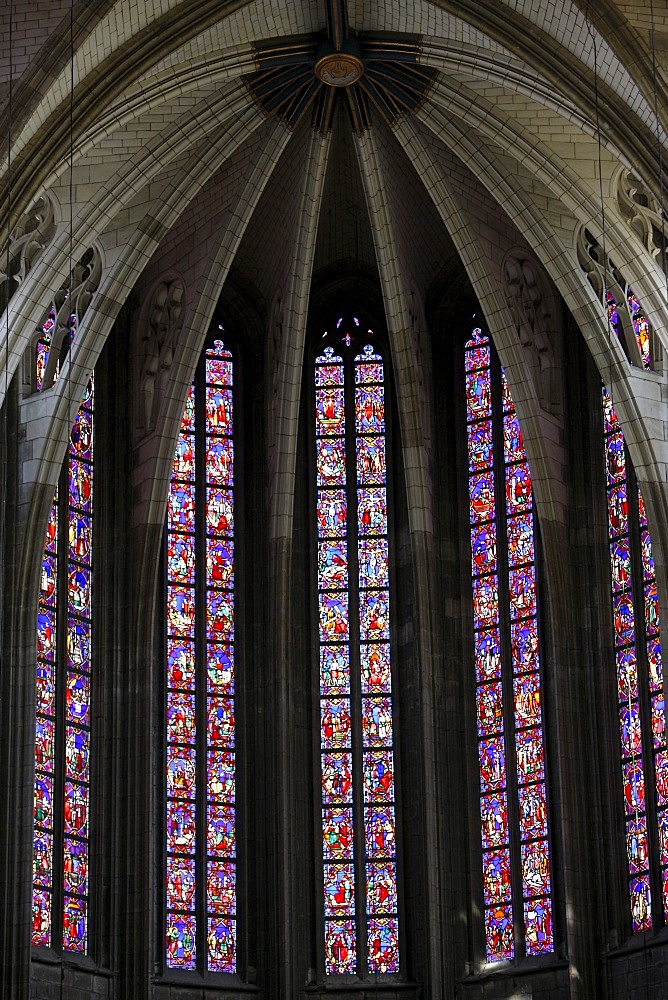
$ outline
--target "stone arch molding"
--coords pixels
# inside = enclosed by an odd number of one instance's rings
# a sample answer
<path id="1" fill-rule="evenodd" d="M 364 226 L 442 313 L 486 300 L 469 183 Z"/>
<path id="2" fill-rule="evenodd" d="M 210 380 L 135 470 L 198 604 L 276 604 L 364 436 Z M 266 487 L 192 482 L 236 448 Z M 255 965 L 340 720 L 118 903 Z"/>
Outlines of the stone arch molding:
<path id="1" fill-rule="evenodd" d="M 502 265 L 502 282 L 507 304 L 532 377 L 537 397 L 542 408 L 555 415 L 560 415 L 562 407 L 562 390 L 555 361 L 556 335 L 554 309 L 551 302 L 552 298 L 543 268 L 526 250 L 513 249 L 506 256 Z"/>
<path id="2" fill-rule="evenodd" d="M 138 327 L 138 366 L 137 431 L 142 437 L 155 431 L 157 416 L 166 392 L 179 335 L 182 328 L 185 302 L 185 282 L 181 276 L 171 273 L 160 278 L 147 298 Z"/>
<path id="3" fill-rule="evenodd" d="M 42 194 L 23 215 L 11 232 L 0 251 L 0 308 L 7 306 L 18 286 L 23 281 L 42 252 L 55 236 L 56 224 L 54 202 L 48 194 Z"/>

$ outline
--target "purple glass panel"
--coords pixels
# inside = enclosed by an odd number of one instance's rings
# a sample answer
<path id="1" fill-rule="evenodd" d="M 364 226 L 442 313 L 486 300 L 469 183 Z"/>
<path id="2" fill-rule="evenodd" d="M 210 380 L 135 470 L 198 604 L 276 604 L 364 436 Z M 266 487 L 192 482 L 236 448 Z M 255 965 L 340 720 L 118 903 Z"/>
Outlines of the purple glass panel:
<path id="1" fill-rule="evenodd" d="M 208 954 L 208 967 L 210 971 L 231 973 L 236 971 L 236 921 L 229 918 L 213 917 L 208 919 L 208 934 L 207 938 Z"/>
<path id="2" fill-rule="evenodd" d="M 177 688 L 189 690 L 193 690 L 195 683 L 194 642 L 185 640 L 181 641 L 168 638 L 167 645 L 167 660 L 168 670 L 167 683 L 169 688 Z"/>
<path id="3" fill-rule="evenodd" d="M 469 424 L 467 428 L 469 470 L 472 472 L 481 471 L 490 467 L 493 460 L 492 425 L 491 420 L 485 420 L 477 423 Z"/>
<path id="4" fill-rule="evenodd" d="M 539 675 L 535 672 L 514 678 L 515 724 L 517 728 L 538 724 L 541 720 L 541 689 Z"/>
<path id="5" fill-rule="evenodd" d="M 348 807 L 334 807 L 323 809 L 323 857 L 327 860 L 335 860 L 348 859 L 353 860 L 353 816 L 352 809 Z"/>
<path id="6" fill-rule="evenodd" d="M 528 464 L 525 462 L 506 468 L 506 499 L 507 513 L 509 517 L 521 512 L 531 509 L 533 500 L 531 479 Z"/>
<path id="7" fill-rule="evenodd" d="M 63 814 L 65 835 L 72 835 L 83 837 L 88 837 L 88 786 L 76 785 L 66 780 L 64 794 L 64 805 Z"/>
<path id="8" fill-rule="evenodd" d="M 532 565 L 518 569 L 510 569 L 509 574 L 509 594 L 511 618 L 522 618 L 535 615 L 536 611 L 535 569 Z"/>
<path id="9" fill-rule="evenodd" d="M 195 906 L 195 863 L 194 859 L 167 856 L 167 865 L 166 900 L 168 908 L 180 910 L 193 910 Z"/>
<path id="10" fill-rule="evenodd" d="M 384 430 L 384 392 L 382 384 L 355 388 L 356 429 L 358 434 L 382 434 Z"/>
<path id="11" fill-rule="evenodd" d="M 167 835 L 167 850 L 182 853 L 193 853 L 195 849 L 195 809 L 192 803 L 176 801 L 168 801 L 166 825 Z"/>
<path id="12" fill-rule="evenodd" d="M 646 817 L 643 815 L 636 818 L 627 819 L 626 830 L 627 851 L 629 864 L 629 872 L 634 873 L 646 871 L 648 866 L 648 847 L 646 823 Z"/>
<path id="13" fill-rule="evenodd" d="M 196 735 L 195 718 L 195 695 L 186 693 L 169 691 L 167 698 L 167 735 L 170 742 L 186 744 L 194 744 Z"/>
<path id="14" fill-rule="evenodd" d="M 479 747 L 480 778 L 481 788 L 483 792 L 497 789 L 506 785 L 505 749 L 503 737 L 480 740 Z"/>
<path id="15" fill-rule="evenodd" d="M 318 589 L 348 589 L 348 579 L 347 546 L 344 540 L 321 541 L 318 546 Z"/>
<path id="16" fill-rule="evenodd" d="M 472 574 L 476 576 L 489 573 L 495 573 L 497 568 L 497 549 L 496 526 L 493 522 L 480 527 L 475 526 L 471 528 Z"/>
<path id="17" fill-rule="evenodd" d="M 209 750 L 207 754 L 207 786 L 209 798 L 223 801 L 227 803 L 233 803 L 235 796 L 234 754 L 229 752 L 216 750 Z"/>
<path id="18" fill-rule="evenodd" d="M 232 695 L 234 691 L 234 649 L 230 644 L 207 644 L 207 679 L 208 689 L 212 692 Z"/>
<path id="19" fill-rule="evenodd" d="M 348 597 L 347 593 L 336 594 L 323 593 L 319 595 L 319 629 L 321 642 L 336 641 L 347 641 L 349 637 L 348 632 Z"/>
<path id="20" fill-rule="evenodd" d="M 550 879 L 550 864 L 546 840 L 540 840 L 535 842 L 521 845 L 522 876 L 526 894 L 530 896 L 540 896 L 549 894 L 551 890 Z"/>
<path id="21" fill-rule="evenodd" d="M 206 474 L 208 483 L 219 485 L 233 485 L 233 446 L 232 439 L 226 438 L 208 437 L 206 443 Z"/>
<path id="22" fill-rule="evenodd" d="M 386 589 L 379 591 L 367 591 L 360 593 L 360 637 L 362 641 L 373 641 L 389 638 L 389 595 Z"/>
<path id="23" fill-rule="evenodd" d="M 362 713 L 363 743 L 365 747 L 376 747 L 392 744 L 392 703 L 389 697 L 362 698 Z"/>
<path id="24" fill-rule="evenodd" d="M 491 962 L 509 960 L 514 957 L 514 939 L 512 909 L 512 905 L 502 905 L 485 910 L 485 928 L 487 959 Z"/>
<path id="25" fill-rule="evenodd" d="M 477 695 L 478 737 L 490 736 L 503 731 L 503 710 L 502 687 L 501 681 L 482 685 L 478 688 Z"/>
<path id="26" fill-rule="evenodd" d="M 207 907 L 210 912 L 227 915 L 234 914 L 236 909 L 236 871 L 234 862 L 228 861 L 209 861 L 207 867 Z"/>
<path id="27" fill-rule="evenodd" d="M 337 646 L 321 645 L 320 650 L 320 695 L 344 695 L 349 693 L 350 685 L 349 652 L 347 645 Z"/>
<path id="28" fill-rule="evenodd" d="M 483 871 L 484 899 L 485 907 L 511 901 L 510 858 L 510 851 L 507 847 L 502 849 L 486 852 L 483 856 Z"/>
<path id="29" fill-rule="evenodd" d="M 351 735 L 351 723 L 349 699 L 344 698 L 340 699 L 321 699 L 321 746 L 325 749 L 344 749 L 350 747 Z"/>
<path id="30" fill-rule="evenodd" d="M 344 490 L 320 490 L 318 494 L 318 505 L 317 509 L 318 523 L 318 533 L 321 538 L 334 536 L 345 537 L 347 530 L 347 502 Z"/>
<path id="31" fill-rule="evenodd" d="M 87 911 L 86 900 L 81 898 L 66 895 L 63 902 L 63 948 L 68 951 L 72 951 L 82 953 L 86 951 Z"/>
<path id="32" fill-rule="evenodd" d="M 324 932 L 325 944 L 325 970 L 327 974 L 351 974 L 355 972 L 356 961 L 355 925 L 353 920 L 335 921 L 326 919 Z"/>
<path id="33" fill-rule="evenodd" d="M 351 753 L 336 752 L 338 753 L 323 753 L 322 758 L 322 785 L 323 803 L 327 805 L 337 803 L 349 803 L 352 798 L 352 757 Z"/>
<path id="34" fill-rule="evenodd" d="M 645 797 L 644 778 L 641 760 L 634 760 L 623 763 L 622 768 L 627 814 L 634 814 L 638 812 L 644 812 L 645 804 Z"/>
<path id="35" fill-rule="evenodd" d="M 320 436 L 326 435 L 339 436 L 343 435 L 345 428 L 344 401 L 344 393 L 342 388 L 325 388 L 316 390 L 316 433 Z"/>
<path id="36" fill-rule="evenodd" d="M 494 476 L 492 472 L 485 473 L 471 476 L 469 482 L 470 504 L 470 518 L 472 523 L 488 521 L 494 518 L 495 514 L 494 483 Z"/>
<path id="37" fill-rule="evenodd" d="M 195 967 L 196 953 L 196 918 L 192 915 L 186 915 L 167 913 L 166 934 L 166 951 L 167 965 L 171 968 L 183 968 L 187 969 Z"/>
<path id="38" fill-rule="evenodd" d="M 208 805 L 207 848 L 207 854 L 223 857 L 234 857 L 236 844 L 235 817 L 235 810 L 233 806 L 220 803 L 212 803 Z"/>
<path id="39" fill-rule="evenodd" d="M 357 439 L 357 475 L 359 483 L 370 484 L 384 484 L 386 475 L 385 462 L 385 446 L 383 437 L 362 437 Z"/>
<path id="40" fill-rule="evenodd" d="M 507 796 L 504 791 L 481 796 L 480 803 L 482 834 L 482 843 L 483 849 L 487 849 L 505 844 L 508 839 L 508 819 Z"/>
<path id="41" fill-rule="evenodd" d="M 167 793 L 169 797 L 192 799 L 195 793 L 195 753 L 193 748 L 181 748 L 177 749 L 170 749 L 169 758 L 167 764 Z"/>
<path id="42" fill-rule="evenodd" d="M 206 559 L 207 573 L 207 581 L 210 587 L 232 588 L 234 584 L 234 543 L 230 540 L 224 541 L 209 537 L 207 541 Z"/>
<path id="43" fill-rule="evenodd" d="M 381 487 L 369 487 L 362 489 L 358 489 L 358 523 L 360 535 L 375 534 L 384 534 L 387 530 L 386 490 Z"/>
<path id="44" fill-rule="evenodd" d="M 503 418 L 504 454 L 504 459 L 507 464 L 525 460 L 525 454 L 524 450 L 521 430 L 518 418 L 514 413 L 506 413 Z"/>
<path id="45" fill-rule="evenodd" d="M 364 751 L 363 758 L 364 798 L 365 802 L 388 802 L 392 800 L 394 787 L 393 755 L 391 750 Z"/>
<path id="46" fill-rule="evenodd" d="M 639 713 L 639 707 L 637 702 L 632 702 L 624 707 L 620 705 L 620 737 L 623 757 L 634 756 L 641 752 L 642 747 L 641 730 L 641 723 Z"/>
<path id="47" fill-rule="evenodd" d="M 324 907 L 326 917 L 354 916 L 355 908 L 355 887 L 354 864 L 344 864 L 326 863 L 323 867 Z"/>
<path id="48" fill-rule="evenodd" d="M 397 917 L 372 917 L 368 923 L 368 956 L 369 968 L 370 972 L 385 973 L 397 972 L 399 968 L 398 923 Z"/>
<path id="49" fill-rule="evenodd" d="M 235 737 L 234 700 L 230 698 L 208 697 L 207 702 L 207 739 L 210 746 L 222 747 L 230 749 L 234 748 Z"/>
<path id="50" fill-rule="evenodd" d="M 533 522 L 531 513 L 508 518 L 507 525 L 508 559 L 510 565 L 514 566 L 535 561 Z"/>
<path id="51" fill-rule="evenodd" d="M 395 857 L 395 825 L 394 806 L 365 806 L 365 852 L 367 857 L 390 858 Z"/>
<path id="52" fill-rule="evenodd" d="M 633 931 L 638 933 L 651 927 L 651 891 L 649 881 L 649 874 L 630 878 L 630 899 Z"/>
<path id="53" fill-rule="evenodd" d="M 345 484 L 345 447 L 343 438 L 326 439 L 318 439 L 316 444 L 317 450 L 316 462 L 317 466 L 317 480 L 319 486 L 339 486 Z"/>
<path id="54" fill-rule="evenodd" d="M 52 909 L 52 900 L 51 893 L 42 889 L 34 889 L 32 896 L 32 943 L 39 946 L 48 947 L 51 941 Z"/>
<path id="55" fill-rule="evenodd" d="M 190 532 L 194 531 L 195 491 L 193 484 L 171 484 L 168 498 L 167 521 L 168 530 Z"/>
<path id="56" fill-rule="evenodd" d="M 208 434 L 223 435 L 230 435 L 232 431 L 232 413 L 233 395 L 231 389 L 214 388 L 207 385 L 205 397 L 205 408 L 206 430 Z"/>
<path id="57" fill-rule="evenodd" d="M 469 422 L 491 416 L 491 376 L 489 370 L 466 373 L 466 384 L 467 418 Z"/>
<path id="58" fill-rule="evenodd" d="M 172 475 L 173 479 L 183 481 L 193 481 L 195 473 L 195 452 L 194 435 L 189 434 L 185 435 L 181 434 L 177 440 L 173 462 L 172 471 Z"/>
<path id="59" fill-rule="evenodd" d="M 391 914 L 396 912 L 398 903 L 397 899 L 396 878 L 396 866 L 392 861 L 366 863 L 366 870 L 367 914 Z"/>
<path id="60" fill-rule="evenodd" d="M 360 650 L 362 678 L 362 694 L 381 693 L 390 693 L 391 689 L 390 660 L 390 652 L 389 643 L 371 643 L 361 645 Z"/>
<path id="61" fill-rule="evenodd" d="M 363 538 L 358 542 L 359 580 L 360 587 L 389 587 L 388 549 L 387 540 L 382 538 Z"/>
<path id="62" fill-rule="evenodd" d="M 206 492 L 206 530 L 208 535 L 214 535 L 220 537 L 232 537 L 234 530 L 234 515 L 233 494 L 231 490 L 222 490 L 208 486 Z"/>
<path id="63" fill-rule="evenodd" d="M 541 783 L 520 787 L 518 791 L 520 830 L 521 840 L 528 840 L 532 838 L 547 837 L 547 806 L 545 792 L 545 786 Z"/>
<path id="64" fill-rule="evenodd" d="M 477 631 L 474 636 L 477 679 L 478 683 L 488 680 L 501 677 L 501 660 L 500 637 L 497 628 L 486 631 Z"/>
<path id="65" fill-rule="evenodd" d="M 498 620 L 498 579 L 495 574 L 483 577 L 477 577 L 472 580 L 474 624 L 475 629 L 484 629 L 496 624 Z"/>
<path id="66" fill-rule="evenodd" d="M 234 613 L 233 596 L 231 592 L 207 591 L 206 596 L 206 614 L 207 640 L 215 642 L 227 642 L 232 640 L 234 636 Z"/>
<path id="67" fill-rule="evenodd" d="M 550 898 L 543 898 L 538 900 L 529 900 L 524 902 L 524 914 L 527 952 L 530 956 L 553 951 L 552 906 Z"/>

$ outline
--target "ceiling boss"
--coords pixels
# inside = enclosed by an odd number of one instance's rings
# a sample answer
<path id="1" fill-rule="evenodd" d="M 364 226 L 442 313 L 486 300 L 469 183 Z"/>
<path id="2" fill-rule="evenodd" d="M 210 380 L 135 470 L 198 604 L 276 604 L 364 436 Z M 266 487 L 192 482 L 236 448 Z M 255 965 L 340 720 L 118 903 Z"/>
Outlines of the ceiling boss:
<path id="1" fill-rule="evenodd" d="M 331 130 L 338 93 L 345 101 L 353 129 L 359 136 L 372 126 L 372 109 L 392 127 L 404 115 L 416 110 L 425 98 L 436 72 L 419 65 L 421 50 L 420 35 L 350 35 L 345 0 L 325 0 L 327 20 L 326 34 L 296 36 L 253 44 L 257 71 L 246 77 L 246 83 L 255 101 L 268 116 L 277 116 L 292 130 L 307 112 L 311 113 L 313 128 L 324 135 Z"/>

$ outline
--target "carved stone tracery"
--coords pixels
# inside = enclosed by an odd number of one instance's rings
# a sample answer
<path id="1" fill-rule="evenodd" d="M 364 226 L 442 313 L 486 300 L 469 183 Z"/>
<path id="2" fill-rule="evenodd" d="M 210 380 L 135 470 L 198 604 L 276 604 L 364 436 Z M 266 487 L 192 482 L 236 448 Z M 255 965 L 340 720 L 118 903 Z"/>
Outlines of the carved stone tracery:
<path id="1" fill-rule="evenodd" d="M 0 310 L 5 308 L 19 284 L 25 279 L 38 257 L 54 236 L 55 230 L 55 221 L 53 204 L 50 198 L 45 195 L 37 200 L 18 222 L 0 251 Z"/>
<path id="2" fill-rule="evenodd" d="M 140 378 L 140 406 L 138 416 L 138 425 L 146 435 L 154 430 L 161 402 L 165 395 L 179 331 L 182 323 L 185 291 L 183 282 L 179 277 L 159 282 L 153 292 L 146 321 L 142 334 L 143 351 Z"/>
<path id="3" fill-rule="evenodd" d="M 661 206 L 641 180 L 629 170 L 624 170 L 619 176 L 617 184 L 617 201 L 620 212 L 631 229 L 641 240 L 646 249 L 657 261 L 661 267 L 666 268 L 666 248 L 665 221 L 662 226 Z"/>
<path id="4" fill-rule="evenodd" d="M 512 253 L 506 259 L 503 266 L 503 277 L 507 302 L 531 372 L 538 399 L 542 408 L 551 413 L 559 413 L 561 408 L 561 395 L 555 360 L 555 349 L 553 341 L 553 318 L 547 305 L 549 293 L 539 265 L 527 256 Z"/>

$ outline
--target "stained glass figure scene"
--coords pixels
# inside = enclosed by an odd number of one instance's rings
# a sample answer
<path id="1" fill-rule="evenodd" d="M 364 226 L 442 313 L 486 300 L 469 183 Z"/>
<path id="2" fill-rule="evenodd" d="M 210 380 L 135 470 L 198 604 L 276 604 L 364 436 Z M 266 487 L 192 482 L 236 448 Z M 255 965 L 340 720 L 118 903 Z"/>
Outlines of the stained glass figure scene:
<path id="1" fill-rule="evenodd" d="M 90 715 L 92 607 L 93 400 L 94 387 L 92 374 L 70 435 L 63 487 L 56 490 L 47 528 L 42 567 L 37 630 L 34 837 L 33 849 L 32 944 L 44 946 L 61 946 L 66 951 L 86 953 L 88 936 L 90 769 Z M 37 371 L 38 385 L 49 344 L 48 320 L 38 346 Z M 55 879 L 62 877 L 62 911 L 56 915 L 53 904 Z M 63 754 L 56 758 L 56 737 L 62 733 Z M 62 817 L 62 833 L 56 840 L 57 818 Z M 55 802 L 54 791 L 61 786 L 63 796 Z M 64 691 L 57 701 L 56 694 L 59 687 Z"/>
<path id="2" fill-rule="evenodd" d="M 467 425 L 471 554 L 480 794 L 484 917 L 487 962 L 497 962 L 516 958 L 517 941 L 522 953 L 534 955 L 552 951 L 554 947 L 541 699 L 541 685 L 537 619 L 532 486 L 519 423 L 504 372 L 493 369 L 490 340 L 478 328 L 464 347 Z M 501 606 L 508 606 L 511 663 L 503 661 L 501 630 Z M 494 455 L 493 434 L 498 424 L 504 452 Z M 511 797 L 514 802 L 511 821 L 508 802 Z M 513 869 L 512 857 L 518 858 L 517 871 Z M 499 557 L 500 545 L 504 545 L 503 560 Z"/>
<path id="3" fill-rule="evenodd" d="M 385 462 L 384 363 L 371 345 L 346 360 L 329 344 L 315 361 L 315 445 L 318 549 L 317 566 L 319 638 L 320 735 L 322 787 L 322 856 L 325 971 L 327 975 L 393 973 L 399 970 L 398 910 L 395 841 L 394 771 L 390 658 L 390 594 Z M 341 343 L 350 348 L 354 338 L 344 332 Z M 357 676 L 351 683 L 351 667 L 354 663 Z"/>
<path id="4" fill-rule="evenodd" d="M 659 618 L 652 545 L 641 489 L 630 492 L 628 461 L 620 425 L 608 391 L 602 388 L 611 579 L 611 591 L 617 679 L 619 728 L 623 793 L 626 817 L 627 871 L 631 925 L 635 933 L 652 928 L 654 915 L 668 913 L 668 838 L 660 832 L 668 830 L 668 804 L 665 782 L 667 760 L 665 714 Z M 650 867 L 654 853 L 654 844 L 658 844 L 658 863 L 661 873 L 662 900 L 652 898 Z M 648 810 L 648 800 L 654 794 L 654 809 Z M 639 552 L 639 565 L 635 565 L 634 552 Z"/>
<path id="5" fill-rule="evenodd" d="M 166 538 L 167 585 L 166 714 L 167 750 L 166 773 L 166 965 L 174 969 L 206 968 L 214 972 L 236 972 L 235 714 L 233 361 L 223 344 L 218 340 L 205 354 L 203 381 L 196 380 L 189 390 L 176 446 L 169 493 Z M 205 838 L 205 866 L 201 881 L 202 899 L 198 898 L 198 829 Z M 200 446 L 206 459 L 200 468 L 195 457 Z M 197 568 L 197 551 L 203 551 L 204 567 Z M 207 776 L 201 786 L 197 781 L 200 770 Z"/>
<path id="6" fill-rule="evenodd" d="M 646 370 L 651 370 L 653 366 L 651 350 L 651 339 L 652 329 L 644 309 L 632 288 L 629 285 L 626 289 L 626 302 L 621 304 L 617 301 L 612 291 L 606 289 L 606 298 L 609 327 L 625 348 L 626 352 L 630 354 L 623 335 L 624 325 L 620 310 L 625 314 L 624 318 L 627 324 L 630 322 L 642 366 Z"/>

